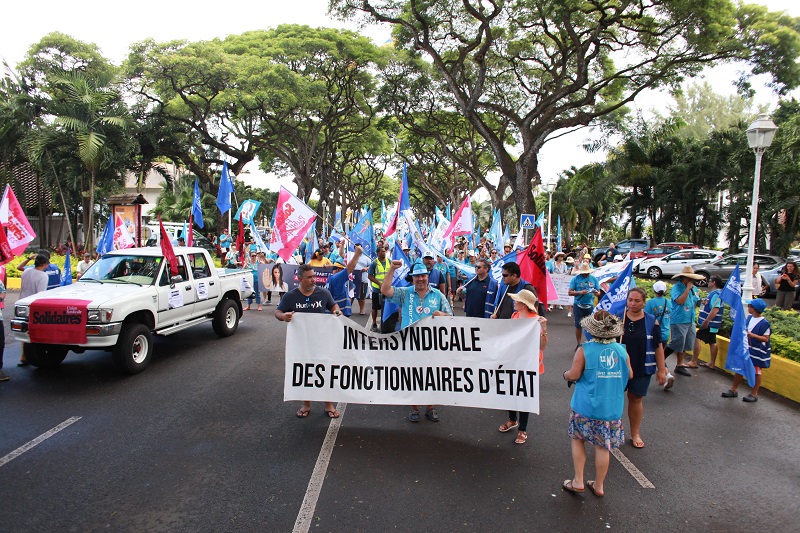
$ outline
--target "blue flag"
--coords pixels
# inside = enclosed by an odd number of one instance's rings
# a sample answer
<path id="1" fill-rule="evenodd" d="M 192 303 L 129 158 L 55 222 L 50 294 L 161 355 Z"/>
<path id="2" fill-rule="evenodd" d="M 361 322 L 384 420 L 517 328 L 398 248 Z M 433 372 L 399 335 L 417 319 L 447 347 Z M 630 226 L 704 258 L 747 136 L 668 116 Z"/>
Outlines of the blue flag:
<path id="1" fill-rule="evenodd" d="M 263 240 L 254 223 L 251 223 L 251 234 L 259 252 L 264 252 L 265 254 L 269 252 L 269 248 Z"/>
<path id="2" fill-rule="evenodd" d="M 495 248 L 500 248 L 511 240 L 510 231 L 508 224 L 505 226 L 505 230 L 502 238 L 502 242 L 498 243 L 495 243 Z"/>
<path id="3" fill-rule="evenodd" d="M 216 203 L 222 215 L 231 209 L 231 195 L 234 189 L 232 181 L 229 174 L 227 162 L 223 162 L 223 166 L 216 202 Z"/>
<path id="4" fill-rule="evenodd" d="M 404 287 L 410 285 L 406 278 L 411 269 L 411 262 L 403 251 L 398 241 L 396 241 L 393 249 L 392 260 L 399 260 L 403 261 L 403 265 L 399 269 L 395 270 L 392 281 L 392 287 Z M 382 321 L 388 319 L 388 317 L 399 309 L 398 305 L 385 300 L 383 306 L 382 317 Z"/>
<path id="5" fill-rule="evenodd" d="M 194 186 L 193 200 L 192 207 L 192 215 L 194 223 L 203 229 L 204 225 L 203 214 L 202 209 L 201 196 L 199 188 L 199 180 L 196 178 Z"/>
<path id="6" fill-rule="evenodd" d="M 371 211 L 367 210 L 366 214 L 360 217 L 358 221 L 354 226 L 348 236 L 353 245 L 360 244 L 365 255 L 373 259 L 376 255 L 376 245 Z"/>
<path id="7" fill-rule="evenodd" d="M 746 327 L 746 315 L 742 301 L 741 293 L 740 266 L 737 264 L 720 295 L 721 300 L 730 306 L 730 313 L 734 322 L 731 331 L 728 353 L 725 365 L 726 369 L 744 376 L 751 387 L 755 386 L 755 370 L 749 352 L 749 342 Z"/>
<path id="8" fill-rule="evenodd" d="M 96 251 L 101 256 L 113 250 L 113 241 L 115 228 L 114 217 L 112 214 L 109 218 L 97 245 Z"/>
<path id="9" fill-rule="evenodd" d="M 305 248 L 305 258 L 304 256 L 305 263 L 309 263 L 311 260 L 315 251 L 319 249 L 319 242 L 316 235 L 315 229 L 315 225 L 312 224 L 307 234 L 309 241 Z"/>
<path id="10" fill-rule="evenodd" d="M 544 210 L 537 218 L 535 222 L 535 224 L 543 228 L 544 220 Z"/>
<path id="11" fill-rule="evenodd" d="M 238 221 L 241 216 L 243 223 L 248 225 L 255 222 L 255 215 L 261 205 L 260 201 L 248 199 L 241 203 L 237 212 L 233 218 Z"/>
<path id="12" fill-rule="evenodd" d="M 605 310 L 612 314 L 622 317 L 625 310 L 628 293 L 631 286 L 633 261 L 630 261 L 625 269 L 619 275 L 614 283 L 606 294 L 601 299 L 593 311 L 593 313 L 600 310 Z"/>
<path id="13" fill-rule="evenodd" d="M 494 244 L 498 244 L 502 238 L 502 229 L 501 218 L 499 212 L 499 210 L 495 210 L 494 214 L 493 221 L 489 234 L 489 238 Z"/>
<path id="14" fill-rule="evenodd" d="M 70 249 L 71 248 L 67 247 L 66 256 L 63 270 L 60 282 L 60 286 L 71 285 L 73 281 L 72 277 L 71 262 L 70 253 Z"/>
<path id="15" fill-rule="evenodd" d="M 562 251 L 562 244 L 561 227 L 560 214 L 557 219 L 557 251 Z"/>

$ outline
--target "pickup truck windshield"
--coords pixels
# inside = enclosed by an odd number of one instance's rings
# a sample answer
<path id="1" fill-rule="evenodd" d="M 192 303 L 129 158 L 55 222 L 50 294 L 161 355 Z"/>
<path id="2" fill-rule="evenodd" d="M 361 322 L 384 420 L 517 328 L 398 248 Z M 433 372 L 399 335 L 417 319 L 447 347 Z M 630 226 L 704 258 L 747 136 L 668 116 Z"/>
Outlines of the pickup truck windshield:
<path id="1" fill-rule="evenodd" d="M 143 285 L 152 285 L 158 273 L 163 259 L 162 257 L 146 257 L 130 255 L 106 255 L 93 264 L 89 268 L 79 280 L 81 282 L 87 281 L 114 282 L 128 282 Z"/>

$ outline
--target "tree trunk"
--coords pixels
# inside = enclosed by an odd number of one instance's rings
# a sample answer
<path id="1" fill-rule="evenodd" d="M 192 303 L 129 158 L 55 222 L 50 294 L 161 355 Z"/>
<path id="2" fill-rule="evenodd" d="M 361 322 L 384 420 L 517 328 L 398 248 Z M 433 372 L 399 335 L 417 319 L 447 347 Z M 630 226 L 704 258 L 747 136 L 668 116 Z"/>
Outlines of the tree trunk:
<path id="1" fill-rule="evenodd" d="M 68 231 L 73 248 L 76 247 L 76 241 L 73 232 L 70 215 L 61 185 L 49 152 L 47 152 L 48 162 L 50 163 L 53 174 L 59 193 L 59 194 L 62 203 L 63 213 L 62 223 L 65 219 L 68 226 Z M 77 251 L 73 249 L 73 253 Z"/>
<path id="2" fill-rule="evenodd" d="M 87 225 L 87 234 L 86 239 L 87 245 L 87 249 L 91 249 L 94 243 L 93 238 L 93 231 L 94 199 L 95 175 L 95 170 L 92 168 L 90 175 L 89 205 L 89 209 Z"/>

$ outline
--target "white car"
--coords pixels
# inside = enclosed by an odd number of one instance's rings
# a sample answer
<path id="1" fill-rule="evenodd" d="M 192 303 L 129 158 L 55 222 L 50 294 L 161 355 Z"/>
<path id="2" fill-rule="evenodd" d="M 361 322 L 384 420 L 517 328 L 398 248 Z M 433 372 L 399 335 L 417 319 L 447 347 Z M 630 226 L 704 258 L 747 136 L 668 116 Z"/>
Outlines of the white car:
<path id="1" fill-rule="evenodd" d="M 723 252 L 705 249 L 686 249 L 661 257 L 642 260 L 637 266 L 636 272 L 641 275 L 645 275 L 652 279 L 657 279 L 665 276 L 670 277 L 681 272 L 685 266 L 705 263 L 717 259 L 723 255 Z"/>

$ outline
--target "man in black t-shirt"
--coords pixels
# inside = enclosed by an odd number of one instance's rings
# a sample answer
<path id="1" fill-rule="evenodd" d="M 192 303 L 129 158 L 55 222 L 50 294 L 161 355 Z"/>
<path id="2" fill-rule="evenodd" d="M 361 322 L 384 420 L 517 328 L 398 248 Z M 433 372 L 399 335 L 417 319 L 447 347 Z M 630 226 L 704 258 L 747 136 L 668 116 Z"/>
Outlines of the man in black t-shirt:
<path id="1" fill-rule="evenodd" d="M 285 294 L 279 303 L 275 313 L 276 318 L 285 322 L 291 322 L 294 313 L 323 313 L 330 312 L 337 316 L 341 316 L 341 311 L 328 290 L 316 286 L 313 268 L 309 265 L 300 265 L 297 270 L 299 278 L 299 286 Z M 332 402 L 325 402 L 325 411 L 329 418 L 337 418 L 341 415 L 335 408 Z M 304 401 L 302 407 L 296 414 L 297 418 L 306 418 L 311 408 L 311 401 Z"/>

